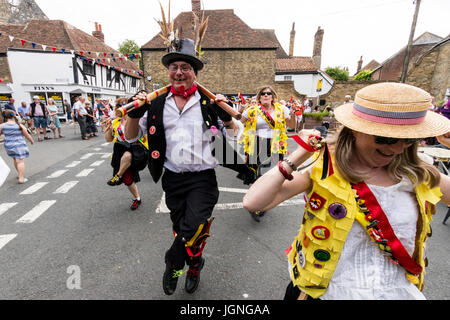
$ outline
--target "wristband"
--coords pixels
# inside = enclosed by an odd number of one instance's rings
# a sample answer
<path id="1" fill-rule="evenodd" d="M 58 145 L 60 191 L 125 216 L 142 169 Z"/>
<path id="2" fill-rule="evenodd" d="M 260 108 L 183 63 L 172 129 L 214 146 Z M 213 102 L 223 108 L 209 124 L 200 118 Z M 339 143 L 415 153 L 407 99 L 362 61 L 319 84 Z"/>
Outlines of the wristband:
<path id="1" fill-rule="evenodd" d="M 291 161 L 287 158 L 283 161 L 285 162 L 291 167 L 294 172 L 295 170 L 296 172 L 297 168 L 292 162 L 293 161 Z"/>
<path id="2" fill-rule="evenodd" d="M 283 163 L 281 160 L 278 164 L 278 166 L 279 170 L 286 180 L 287 179 L 288 181 L 292 181 L 294 178 L 292 174 L 288 174 L 286 169 L 284 168 Z"/>

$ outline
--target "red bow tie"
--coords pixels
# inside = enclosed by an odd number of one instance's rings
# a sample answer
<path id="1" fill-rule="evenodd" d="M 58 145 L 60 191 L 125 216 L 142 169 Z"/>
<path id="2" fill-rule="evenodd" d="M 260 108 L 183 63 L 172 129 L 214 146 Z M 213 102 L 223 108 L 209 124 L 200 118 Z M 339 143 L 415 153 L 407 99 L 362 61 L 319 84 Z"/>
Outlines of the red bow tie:
<path id="1" fill-rule="evenodd" d="M 194 84 L 191 88 L 186 91 L 184 87 L 185 86 L 181 86 L 179 91 L 177 90 L 172 86 L 170 91 L 173 95 L 185 97 L 187 99 L 193 95 L 194 95 L 197 90 L 198 92 L 198 88 L 196 84 Z"/>

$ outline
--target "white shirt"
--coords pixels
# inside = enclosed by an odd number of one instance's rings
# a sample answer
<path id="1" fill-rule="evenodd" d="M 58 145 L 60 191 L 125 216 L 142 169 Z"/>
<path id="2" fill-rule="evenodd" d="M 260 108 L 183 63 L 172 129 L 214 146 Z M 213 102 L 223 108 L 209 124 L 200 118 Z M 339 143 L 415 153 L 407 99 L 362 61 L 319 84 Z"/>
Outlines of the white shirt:
<path id="1" fill-rule="evenodd" d="M 166 159 L 164 167 L 169 170 L 177 173 L 184 172 L 197 172 L 218 167 L 218 162 L 211 152 L 211 138 L 212 132 L 208 130 L 204 122 L 201 110 L 202 107 L 200 103 L 201 95 L 197 92 L 189 100 L 184 107 L 181 114 L 170 92 L 166 98 L 163 115 L 163 121 L 167 146 L 166 151 Z M 138 136 L 134 139 L 126 140 L 131 143 L 143 136 L 147 131 L 147 113 L 139 120 L 139 131 Z M 223 123 L 219 120 L 219 129 L 226 136 L 226 131 L 223 127 Z M 149 144 L 151 144 L 151 135 L 149 135 Z"/>
<path id="2" fill-rule="evenodd" d="M 273 130 L 259 112 L 257 112 L 257 116 L 256 133 L 257 136 L 268 139 L 272 139 L 273 137 Z M 285 105 L 283 108 L 284 112 L 284 116 L 286 120 L 290 120 L 290 110 Z M 242 115 L 244 118 L 249 119 L 248 115 L 249 109 L 246 109 Z M 272 110 L 269 114 L 274 120 L 275 118 L 275 110 Z"/>
<path id="3" fill-rule="evenodd" d="M 419 291 L 417 287 L 407 280 L 404 268 L 391 262 L 376 245 L 359 223 L 355 220 L 352 228 L 349 233 L 336 268 L 326 293 L 319 298 L 325 300 L 406 300 L 425 299 L 424 295 Z M 399 184 L 387 187 L 368 185 L 386 214 L 397 237 L 412 257 L 415 247 L 416 227 L 419 214 L 419 209 L 413 186 L 409 179 L 404 178 Z"/>
<path id="4" fill-rule="evenodd" d="M 86 115 L 87 113 L 87 112 L 85 108 L 85 104 L 80 101 L 79 101 L 74 104 L 74 108 L 75 110 L 79 110 L 81 115 Z"/>

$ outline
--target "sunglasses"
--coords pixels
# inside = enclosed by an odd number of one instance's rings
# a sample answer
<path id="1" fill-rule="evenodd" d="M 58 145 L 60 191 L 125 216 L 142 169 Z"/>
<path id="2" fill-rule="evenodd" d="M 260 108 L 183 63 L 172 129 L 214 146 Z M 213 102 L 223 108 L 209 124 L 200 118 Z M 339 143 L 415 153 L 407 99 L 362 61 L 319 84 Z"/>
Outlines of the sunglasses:
<path id="1" fill-rule="evenodd" d="M 272 92 L 263 92 L 262 91 L 261 96 L 266 96 L 264 95 L 271 96 L 272 96 Z"/>
<path id="2" fill-rule="evenodd" d="M 376 144 L 385 145 L 391 145 L 395 144 L 399 141 L 401 140 L 406 144 L 413 144 L 422 140 L 421 138 L 405 138 L 407 139 L 393 138 L 387 137 L 375 136 L 375 142 Z"/>

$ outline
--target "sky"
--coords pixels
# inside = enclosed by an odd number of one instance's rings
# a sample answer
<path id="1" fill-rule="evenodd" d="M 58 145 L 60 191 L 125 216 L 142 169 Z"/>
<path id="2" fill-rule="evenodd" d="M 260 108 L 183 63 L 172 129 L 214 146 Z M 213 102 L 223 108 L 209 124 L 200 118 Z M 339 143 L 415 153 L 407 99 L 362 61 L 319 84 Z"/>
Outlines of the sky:
<path id="1" fill-rule="evenodd" d="M 293 22 L 295 22 L 296 36 L 293 56 L 312 56 L 314 35 L 319 26 L 324 30 L 322 53 L 322 69 L 331 66 L 348 67 L 351 75 L 355 74 L 359 59 L 363 55 L 363 66 L 373 59 L 381 63 L 407 45 L 415 8 L 414 0 L 230 0 L 202 0 L 204 10 L 233 9 L 235 14 L 249 26 L 256 29 L 274 29 L 277 37 L 286 52 L 289 52 L 289 40 Z M 120 43 L 126 39 L 135 40 L 140 47 L 154 37 L 159 31 L 156 19 L 162 19 L 158 0 L 136 0 L 132 1 L 114 0 L 34 0 L 49 18 L 63 20 L 90 34 L 95 30 L 94 22 L 100 22 L 105 36 L 105 42 L 113 48 L 117 49 Z M 448 17 L 450 10 L 450 0 L 422 0 L 415 32 L 415 38 L 428 31 L 441 37 L 445 37 L 450 34 L 450 25 Z M 171 0 L 171 15 L 175 18 L 179 13 L 191 10 L 191 0 Z M 168 0 L 160 0 L 167 14 Z"/>

